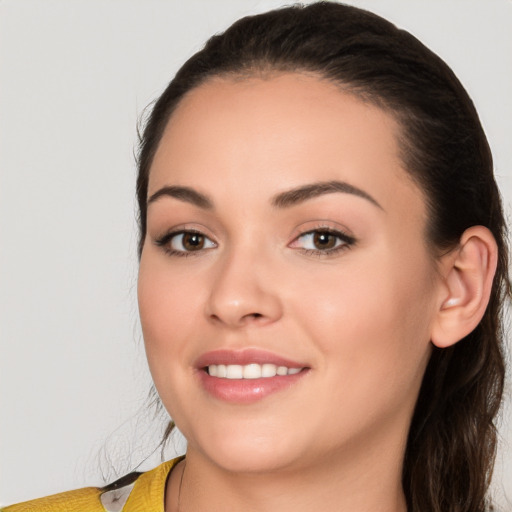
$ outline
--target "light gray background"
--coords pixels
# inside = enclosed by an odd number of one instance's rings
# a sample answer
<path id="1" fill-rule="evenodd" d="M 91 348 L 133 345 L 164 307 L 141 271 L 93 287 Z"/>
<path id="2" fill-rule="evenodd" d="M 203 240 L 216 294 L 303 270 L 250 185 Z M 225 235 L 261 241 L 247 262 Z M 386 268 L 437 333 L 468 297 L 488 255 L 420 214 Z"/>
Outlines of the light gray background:
<path id="1" fill-rule="evenodd" d="M 141 409 L 150 385 L 137 320 L 136 295 L 136 244 L 133 152 L 136 145 L 136 122 L 145 106 L 161 92 L 181 62 L 199 48 L 208 36 L 228 26 L 235 18 L 281 5 L 280 0 L 102 0 L 0 0 L 0 449 L 0 504 L 24 500 L 76 487 L 102 484 L 100 465 L 106 478 L 113 478 L 109 458 L 124 472 L 148 455 L 160 430 L 158 421 L 151 423 Z M 512 2 L 508 0 L 365 0 L 348 2 L 376 11 L 415 34 L 450 64 L 466 86 L 478 107 L 495 156 L 496 170 L 509 212 L 512 201 Z M 502 426 L 504 441 L 498 459 L 495 487 L 501 504 L 512 497 L 511 421 Z M 159 463 L 154 456 L 143 467 Z"/>

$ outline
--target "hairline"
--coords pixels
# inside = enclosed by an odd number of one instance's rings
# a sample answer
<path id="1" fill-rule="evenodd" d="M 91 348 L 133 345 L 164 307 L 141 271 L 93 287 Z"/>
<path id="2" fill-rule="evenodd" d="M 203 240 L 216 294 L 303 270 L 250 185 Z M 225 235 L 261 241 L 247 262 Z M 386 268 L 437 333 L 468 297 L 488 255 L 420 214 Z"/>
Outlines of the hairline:
<path id="1" fill-rule="evenodd" d="M 206 73 L 189 86 L 188 90 L 181 95 L 176 103 L 169 110 L 148 164 L 146 190 L 145 207 L 147 213 L 148 201 L 149 181 L 154 159 L 167 128 L 177 110 L 182 106 L 187 97 L 197 89 L 210 83 L 220 82 L 241 82 L 253 79 L 257 79 L 269 81 L 277 77 L 292 74 L 302 75 L 332 84 L 342 93 L 350 95 L 364 104 L 378 108 L 393 119 L 397 129 L 394 135 L 398 150 L 398 157 L 401 162 L 404 174 L 409 180 L 420 192 L 426 208 L 426 219 L 423 236 L 426 248 L 433 261 L 437 262 L 447 251 L 447 247 L 437 247 L 432 236 L 436 209 L 427 193 L 426 185 L 420 178 L 422 173 L 416 173 L 411 169 L 407 157 L 414 145 L 406 133 L 406 124 L 405 120 L 406 108 L 392 103 L 376 92 L 372 92 L 368 86 L 360 85 L 341 80 L 311 66 L 291 65 L 283 61 L 274 63 L 261 59 L 254 61 L 241 69 L 219 69 Z M 455 241 L 448 251 L 457 245 Z"/>

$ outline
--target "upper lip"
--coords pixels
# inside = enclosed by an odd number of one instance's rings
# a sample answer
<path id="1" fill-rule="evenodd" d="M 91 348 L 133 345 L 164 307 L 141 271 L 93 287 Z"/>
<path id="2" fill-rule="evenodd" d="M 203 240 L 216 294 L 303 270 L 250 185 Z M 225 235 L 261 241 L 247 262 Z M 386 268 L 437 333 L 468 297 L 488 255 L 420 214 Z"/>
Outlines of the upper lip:
<path id="1" fill-rule="evenodd" d="M 304 368 L 308 365 L 286 358 L 266 350 L 251 348 L 237 350 L 221 349 L 207 352 L 203 354 L 195 361 L 195 368 L 204 368 L 210 365 L 216 364 L 235 365 L 247 365 L 252 363 L 261 364 L 274 364 L 277 366 L 284 366 L 290 368 Z"/>

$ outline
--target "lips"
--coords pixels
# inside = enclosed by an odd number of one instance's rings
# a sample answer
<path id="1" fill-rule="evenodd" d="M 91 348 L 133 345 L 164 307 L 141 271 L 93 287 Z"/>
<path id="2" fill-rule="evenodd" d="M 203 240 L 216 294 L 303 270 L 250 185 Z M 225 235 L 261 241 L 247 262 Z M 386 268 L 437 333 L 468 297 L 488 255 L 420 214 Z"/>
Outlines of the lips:
<path id="1" fill-rule="evenodd" d="M 308 365 L 283 357 L 268 351 L 257 349 L 244 349 L 242 350 L 217 350 L 206 353 L 200 356 L 195 363 L 196 368 L 203 368 L 213 364 L 238 365 L 245 365 L 253 363 L 261 365 L 267 363 L 279 366 L 302 368 Z"/>
<path id="2" fill-rule="evenodd" d="M 203 354 L 196 362 L 197 373 L 202 386 L 207 392 L 215 398 L 229 403 L 246 404 L 253 403 L 280 391 L 284 391 L 295 385 L 309 372 L 310 368 L 305 364 L 282 357 L 270 352 L 253 349 L 247 349 L 240 351 L 220 350 Z"/>

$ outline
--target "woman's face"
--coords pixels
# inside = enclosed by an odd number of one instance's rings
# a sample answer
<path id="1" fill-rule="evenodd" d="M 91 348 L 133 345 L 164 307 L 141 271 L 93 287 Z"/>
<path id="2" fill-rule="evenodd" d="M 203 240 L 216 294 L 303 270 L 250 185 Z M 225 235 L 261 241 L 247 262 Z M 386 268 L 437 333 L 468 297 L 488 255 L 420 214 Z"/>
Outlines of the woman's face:
<path id="1" fill-rule="evenodd" d="M 317 78 L 299 73 L 238 80 L 215 79 L 191 91 L 181 102 L 167 126 L 152 165 L 148 191 L 147 232 L 140 264 L 138 293 L 141 319 L 149 364 L 158 393 L 172 418 L 187 438 L 189 452 L 232 471 L 277 470 L 362 454 L 375 458 L 383 449 L 401 451 L 430 350 L 430 327 L 439 305 L 439 278 L 425 242 L 426 209 L 422 194 L 402 168 L 397 143 L 398 126 L 390 115 Z"/>

